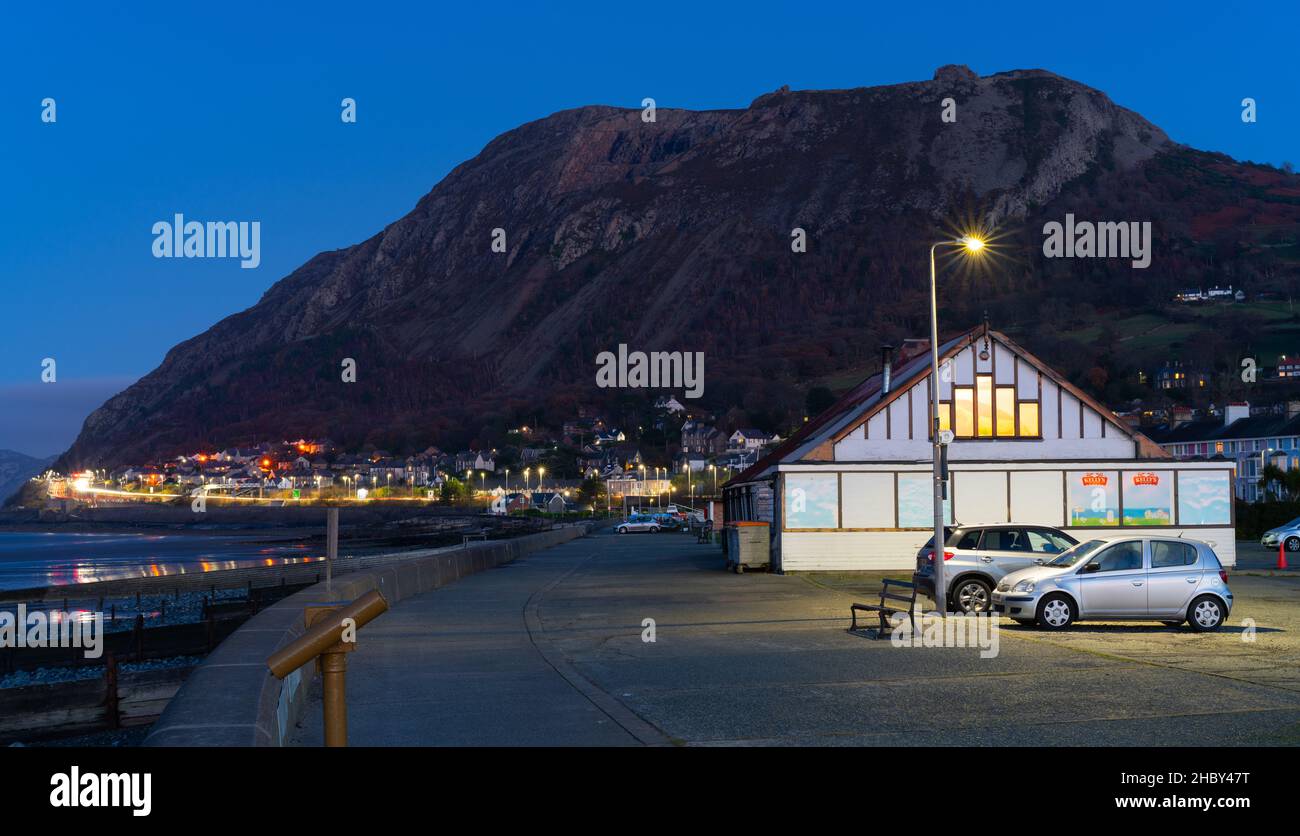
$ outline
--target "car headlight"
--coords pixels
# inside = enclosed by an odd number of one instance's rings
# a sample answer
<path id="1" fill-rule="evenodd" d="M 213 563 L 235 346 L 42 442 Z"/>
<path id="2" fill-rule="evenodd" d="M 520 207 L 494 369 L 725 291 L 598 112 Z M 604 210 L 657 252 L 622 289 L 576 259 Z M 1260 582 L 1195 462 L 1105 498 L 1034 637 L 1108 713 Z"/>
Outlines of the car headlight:
<path id="1" fill-rule="evenodd" d="M 1032 580 L 1024 580 L 1017 583 L 1014 588 L 1015 592 L 1031 593 L 1035 587 L 1035 582 Z"/>

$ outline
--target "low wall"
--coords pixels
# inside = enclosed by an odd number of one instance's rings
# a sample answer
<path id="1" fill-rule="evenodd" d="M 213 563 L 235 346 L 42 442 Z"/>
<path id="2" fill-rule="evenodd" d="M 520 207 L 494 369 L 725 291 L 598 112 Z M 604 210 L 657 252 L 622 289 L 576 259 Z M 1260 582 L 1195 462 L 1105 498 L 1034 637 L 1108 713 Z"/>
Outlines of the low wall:
<path id="1" fill-rule="evenodd" d="M 276 650 L 304 634 L 304 606 L 329 600 L 322 582 L 286 598 L 253 617 L 212 652 L 190 676 L 145 739 L 145 746 L 281 746 L 297 723 L 306 700 L 308 678 L 315 674 L 310 664 L 279 681 L 271 675 L 265 661 Z M 509 540 L 473 542 L 466 547 L 451 547 L 371 569 L 344 574 L 333 579 L 333 601 L 350 601 L 373 589 L 380 590 L 391 606 L 407 598 L 447 585 L 463 577 L 513 561 L 525 555 L 586 535 L 587 524 L 578 524 Z"/>

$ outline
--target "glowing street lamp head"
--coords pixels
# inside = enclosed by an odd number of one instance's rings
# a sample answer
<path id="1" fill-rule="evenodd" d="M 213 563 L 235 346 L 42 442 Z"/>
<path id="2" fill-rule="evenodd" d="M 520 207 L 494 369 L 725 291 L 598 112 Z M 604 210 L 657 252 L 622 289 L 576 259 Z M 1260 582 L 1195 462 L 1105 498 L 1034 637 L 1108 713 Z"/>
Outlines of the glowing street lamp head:
<path id="1" fill-rule="evenodd" d="M 986 242 L 982 239 L 973 235 L 968 235 L 960 239 L 959 243 L 970 253 L 979 253 L 985 246 Z"/>

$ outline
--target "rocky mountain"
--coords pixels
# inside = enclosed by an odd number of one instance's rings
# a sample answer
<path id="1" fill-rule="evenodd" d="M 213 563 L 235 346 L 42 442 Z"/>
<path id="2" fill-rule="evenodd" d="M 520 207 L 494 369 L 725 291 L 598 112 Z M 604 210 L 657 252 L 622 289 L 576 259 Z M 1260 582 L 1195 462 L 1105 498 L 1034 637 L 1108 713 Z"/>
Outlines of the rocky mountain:
<path id="1" fill-rule="evenodd" d="M 54 457 L 36 458 L 10 450 L 0 449 L 0 507 L 9 498 L 19 491 L 28 480 L 42 472 L 54 461 Z"/>
<path id="2" fill-rule="evenodd" d="M 509 131 L 446 176 L 406 215 L 362 244 L 318 255 L 270 288 L 257 304 L 172 349 L 157 369 L 92 413 L 61 466 L 98 466 L 270 437 L 328 436 L 346 445 L 369 441 L 392 450 L 464 443 L 482 426 L 507 426 L 520 415 L 562 415 L 577 402 L 618 396 L 594 386 L 595 356 L 624 342 L 632 349 L 706 352 L 705 405 L 736 408 L 772 423 L 798 417 L 804 384 L 869 361 L 880 341 L 925 331 L 925 257 L 930 243 L 973 221 L 997 228 L 999 253 L 978 269 L 945 265 L 943 316 L 947 328 L 967 327 L 988 312 L 1005 331 L 1024 324 L 1031 349 L 1037 322 L 1056 305 L 1140 305 L 1168 299 L 1174 289 L 1231 273 L 1255 275 L 1260 244 L 1247 231 L 1300 224 L 1300 180 L 1285 172 L 1179 146 L 1142 117 L 1113 103 L 1104 93 L 1041 69 L 978 76 L 963 67 L 944 67 L 929 81 L 863 89 L 772 92 L 742 110 L 691 111 L 660 108 L 649 122 L 641 110 L 594 106 L 564 111 Z M 1068 212 L 1096 220 L 1152 220 L 1156 239 L 1151 269 L 1134 271 L 1127 260 L 1044 260 L 1041 225 Z M 356 363 L 356 382 L 342 382 L 341 367 L 348 357 Z M 807 252 L 792 252 L 794 229 L 806 231 Z M 942 120 L 946 98 L 956 105 L 956 121 Z M 504 232 L 504 252 L 494 252 L 495 229 Z"/>

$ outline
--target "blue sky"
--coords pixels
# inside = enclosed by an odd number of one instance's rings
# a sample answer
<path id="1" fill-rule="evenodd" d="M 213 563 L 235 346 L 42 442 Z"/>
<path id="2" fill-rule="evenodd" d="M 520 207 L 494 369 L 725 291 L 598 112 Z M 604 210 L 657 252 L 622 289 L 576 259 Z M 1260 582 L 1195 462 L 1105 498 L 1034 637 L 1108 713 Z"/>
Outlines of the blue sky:
<path id="1" fill-rule="evenodd" d="M 1300 161 L 1300 80 L 1294 42 L 1294 5 L 1256 2 L 1248 13 L 1223 4 L 1190 13 L 1186 4 L 1010 4 L 997 7 L 948 4 L 692 4 L 687 14 L 668 14 L 670 7 L 598 3 L 512 4 L 172 4 L 25 4 L 0 14 L 0 177 L 4 184 L 0 250 L 0 447 L 44 455 L 66 447 L 95 403 L 158 365 L 168 348 L 255 302 L 266 289 L 316 252 L 356 244 L 404 214 L 446 173 L 502 131 L 561 109 L 593 103 L 635 107 L 648 95 L 662 107 L 738 108 L 785 83 L 796 89 L 858 87 L 930 78 L 942 63 L 965 63 L 981 75 L 1018 68 L 1045 68 L 1096 87 L 1163 127 L 1176 141 L 1260 162 Z M 198 220 L 260 220 L 262 265 L 246 271 L 234 261 L 153 259 L 151 226 L 177 212 Z M 58 382 L 33 391 L 45 356 L 57 359 Z M 1258 100 L 1259 122 L 1241 123 L 1240 100 L 1248 95 Z M 358 123 L 341 123 L 339 101 L 346 96 L 357 100 Z M 40 101 L 56 99 L 58 122 L 42 124 Z M 32 410 L 31 398 L 47 398 L 45 410 Z"/>

